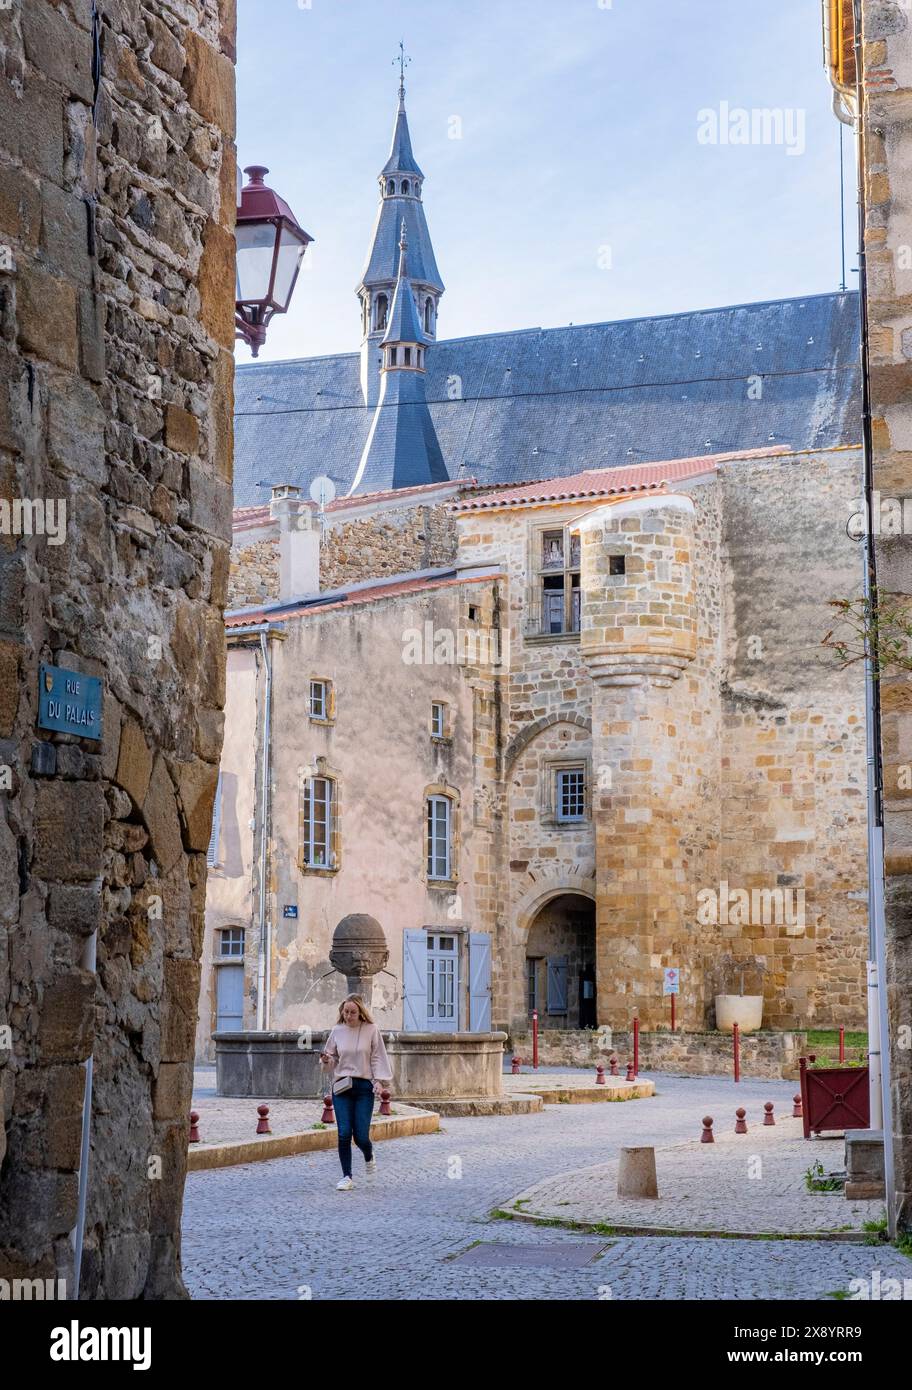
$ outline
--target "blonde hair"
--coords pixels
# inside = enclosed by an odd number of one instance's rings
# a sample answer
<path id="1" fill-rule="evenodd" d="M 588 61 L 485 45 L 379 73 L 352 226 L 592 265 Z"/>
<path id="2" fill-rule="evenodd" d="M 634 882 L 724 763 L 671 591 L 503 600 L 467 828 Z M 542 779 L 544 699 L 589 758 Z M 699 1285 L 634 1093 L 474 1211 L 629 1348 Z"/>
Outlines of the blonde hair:
<path id="1" fill-rule="evenodd" d="M 343 1023 L 343 1009 L 345 1005 L 350 1002 L 357 1005 L 361 1022 L 374 1023 L 373 1017 L 364 1002 L 362 996 L 355 994 L 349 994 L 341 1003 L 338 1010 L 337 1023 Z"/>

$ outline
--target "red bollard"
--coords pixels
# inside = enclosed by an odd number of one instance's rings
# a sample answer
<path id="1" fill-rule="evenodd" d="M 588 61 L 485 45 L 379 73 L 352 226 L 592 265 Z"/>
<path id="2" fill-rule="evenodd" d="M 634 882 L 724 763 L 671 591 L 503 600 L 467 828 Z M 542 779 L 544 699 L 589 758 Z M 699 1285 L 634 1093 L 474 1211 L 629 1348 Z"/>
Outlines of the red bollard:
<path id="1" fill-rule="evenodd" d="M 256 1134 L 268 1134 L 272 1133 L 268 1123 L 269 1106 L 262 1104 L 257 1107 L 257 1112 L 260 1118 L 257 1123 Z"/>
<path id="2" fill-rule="evenodd" d="M 321 1117 L 321 1123 L 328 1124 L 335 1124 L 332 1096 L 331 1092 L 327 1092 L 323 1097 L 323 1111 Z"/>
<path id="3" fill-rule="evenodd" d="M 842 1066 L 845 1062 L 845 1026 L 841 1025 L 839 1029 L 839 1061 Z"/>
<path id="4" fill-rule="evenodd" d="M 390 1090 L 383 1088 L 380 1093 L 380 1101 L 379 1114 L 385 1116 L 390 1116 L 392 1113 L 390 1104 L 391 1094 Z"/>
<path id="5" fill-rule="evenodd" d="M 613 1054 L 610 1058 L 610 1074 L 613 1078 L 619 1075 L 618 1064 L 618 1060 L 617 1056 Z"/>
<path id="6" fill-rule="evenodd" d="M 633 1021 L 633 1080 L 637 1079 L 639 1070 L 639 1020 L 636 1016 Z"/>
<path id="7" fill-rule="evenodd" d="M 521 1059 L 514 1055 L 511 1060 L 511 1075 L 515 1075 L 520 1073 Z"/>
<path id="8" fill-rule="evenodd" d="M 743 1107 L 739 1107 L 736 1111 L 736 1122 L 734 1132 L 737 1134 L 745 1134 L 749 1131 L 746 1122 L 746 1111 Z"/>
<path id="9" fill-rule="evenodd" d="M 739 1025 L 736 1021 L 733 1025 L 733 1052 L 734 1080 L 736 1083 L 740 1082 L 740 1075 L 741 1071 L 740 1062 L 740 1029 Z"/>
<path id="10" fill-rule="evenodd" d="M 633 1082 L 636 1078 L 635 1073 L 634 1064 L 631 1060 L 627 1065 L 627 1069 L 626 1080 L 629 1082 Z"/>
<path id="11" fill-rule="evenodd" d="M 533 1055 L 532 1062 L 533 1070 L 538 1070 L 538 1033 L 539 1029 L 538 1016 L 538 1011 L 533 1009 L 532 1022 L 533 1044 Z"/>
<path id="12" fill-rule="evenodd" d="M 775 1125 L 774 1110 L 774 1103 L 770 1102 L 764 1103 L 764 1115 L 763 1124 L 766 1126 Z"/>
<path id="13" fill-rule="evenodd" d="M 800 1093 L 793 1096 L 793 1105 L 792 1118 L 803 1118 L 802 1103 L 802 1099 Z"/>
<path id="14" fill-rule="evenodd" d="M 199 1115 L 197 1111 L 190 1111 L 190 1120 L 189 1143 L 201 1143 L 198 1125 Z"/>
<path id="15" fill-rule="evenodd" d="M 712 1128 L 713 1122 L 713 1117 L 709 1116 L 705 1116 L 702 1121 L 703 1127 L 700 1143 L 714 1143 L 714 1136 Z"/>
<path id="16" fill-rule="evenodd" d="M 598 1064 L 596 1067 L 596 1085 L 605 1085 L 605 1069 L 603 1064 Z"/>

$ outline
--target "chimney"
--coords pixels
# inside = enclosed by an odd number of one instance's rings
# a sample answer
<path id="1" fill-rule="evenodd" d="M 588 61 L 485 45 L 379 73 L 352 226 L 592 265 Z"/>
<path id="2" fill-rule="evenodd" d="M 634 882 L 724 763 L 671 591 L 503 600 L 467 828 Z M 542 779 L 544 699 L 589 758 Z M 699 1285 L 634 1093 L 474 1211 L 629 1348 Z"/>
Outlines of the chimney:
<path id="1" fill-rule="evenodd" d="M 279 600 L 285 600 L 319 593 L 319 565 L 320 531 L 315 505 L 302 497 L 300 488 L 287 484 L 271 487 L 270 515 L 279 525 Z"/>

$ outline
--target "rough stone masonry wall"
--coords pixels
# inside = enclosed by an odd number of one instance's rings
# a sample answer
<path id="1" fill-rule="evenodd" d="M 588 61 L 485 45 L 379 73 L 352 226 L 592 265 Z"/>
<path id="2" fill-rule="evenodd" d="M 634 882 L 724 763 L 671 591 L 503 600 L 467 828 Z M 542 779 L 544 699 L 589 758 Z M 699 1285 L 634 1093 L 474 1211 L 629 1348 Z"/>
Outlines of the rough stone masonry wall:
<path id="1" fill-rule="evenodd" d="M 321 545 L 320 562 L 320 589 L 325 591 L 387 575 L 448 566 L 454 562 L 457 542 L 455 520 L 443 505 L 406 508 L 398 507 L 367 517 L 344 522 L 341 513 L 328 513 L 329 523 Z M 240 608 L 279 598 L 279 558 L 278 535 L 273 523 L 266 521 L 263 527 L 236 532 L 232 548 L 228 607 Z"/>
<path id="2" fill-rule="evenodd" d="M 232 0 L 99 0 L 101 82 L 93 79 L 92 7 L 88 0 L 13 0 L 0 15 L 0 501 L 66 499 L 68 530 L 60 546 L 41 536 L 0 536 L 0 1277 L 63 1277 L 72 1295 L 73 1263 L 68 1234 L 75 1225 L 85 1058 L 95 1056 L 83 1298 L 181 1297 L 179 1238 L 209 823 L 222 734 L 224 606 L 231 510 L 235 162 Z M 35 726 L 40 661 L 101 677 L 104 690 L 104 741 L 44 733 Z M 97 932 L 97 975 L 86 950 Z"/>
<path id="3" fill-rule="evenodd" d="M 912 15 L 906 6 L 881 0 L 862 0 L 864 109 L 862 125 L 866 170 L 865 198 L 868 312 L 870 344 L 874 487 L 885 498 L 905 499 L 912 496 L 912 145 Z M 888 1040 L 893 1090 L 892 1113 L 898 1222 L 912 1229 L 912 858 L 912 792 L 905 769 L 912 763 L 912 681 L 907 671 L 886 671 L 880 689 L 884 762 L 887 988 L 889 1019 Z M 880 591 L 912 599 L 912 549 L 909 535 L 874 541 Z"/>

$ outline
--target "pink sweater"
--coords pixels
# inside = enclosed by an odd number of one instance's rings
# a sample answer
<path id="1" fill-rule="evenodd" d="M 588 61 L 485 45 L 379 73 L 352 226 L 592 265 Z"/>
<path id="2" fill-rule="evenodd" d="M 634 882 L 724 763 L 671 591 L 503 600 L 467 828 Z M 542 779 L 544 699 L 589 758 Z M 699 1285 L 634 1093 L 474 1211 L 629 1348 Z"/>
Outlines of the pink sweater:
<path id="1" fill-rule="evenodd" d="M 353 1027 L 340 1023 L 333 1027 L 322 1050 L 334 1059 L 333 1080 L 348 1076 L 383 1081 L 392 1081 L 392 1071 L 380 1031 L 376 1023 L 362 1023 Z"/>

